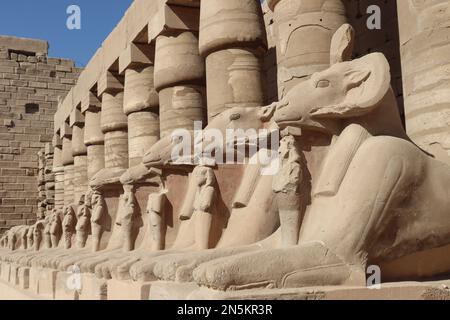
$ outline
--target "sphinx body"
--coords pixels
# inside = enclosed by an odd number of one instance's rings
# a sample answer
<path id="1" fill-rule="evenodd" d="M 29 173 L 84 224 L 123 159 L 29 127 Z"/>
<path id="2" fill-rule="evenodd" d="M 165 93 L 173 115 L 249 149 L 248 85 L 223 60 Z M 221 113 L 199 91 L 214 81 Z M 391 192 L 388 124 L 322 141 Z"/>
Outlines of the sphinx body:
<path id="1" fill-rule="evenodd" d="M 283 288 L 336 285 L 365 285 L 366 267 L 375 262 L 380 264 L 395 261 L 411 254 L 445 246 L 450 243 L 450 225 L 448 218 L 450 211 L 450 167 L 432 158 L 412 143 L 404 132 L 390 83 L 389 65 L 383 54 L 375 53 L 353 61 L 339 61 L 326 70 L 315 74 L 291 90 L 277 108 L 273 119 L 281 129 L 292 126 L 302 128 L 302 135 L 325 135 L 331 138 L 323 161 L 319 166 L 306 162 L 311 178 L 310 200 L 301 224 L 299 239 L 296 245 L 284 248 L 269 249 L 222 258 L 202 264 L 193 271 L 193 277 L 199 284 L 221 290 L 235 290 L 251 288 Z M 409 280 L 425 275 L 436 275 L 431 265 L 429 270 L 408 274 Z M 300 152 L 305 152 L 312 145 L 299 137 Z M 430 211 L 430 203 L 434 204 Z"/>

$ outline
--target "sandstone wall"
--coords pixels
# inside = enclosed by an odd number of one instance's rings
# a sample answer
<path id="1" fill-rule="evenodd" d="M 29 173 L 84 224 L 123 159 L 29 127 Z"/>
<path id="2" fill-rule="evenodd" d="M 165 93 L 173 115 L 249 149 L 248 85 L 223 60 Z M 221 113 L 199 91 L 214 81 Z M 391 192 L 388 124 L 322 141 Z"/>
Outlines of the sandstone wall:
<path id="1" fill-rule="evenodd" d="M 29 224 L 33 223 L 36 216 L 38 197 L 38 151 L 43 148 L 46 142 L 51 142 L 53 137 L 53 125 L 54 115 L 57 109 L 59 96 L 64 97 L 76 81 L 80 71 L 71 60 L 47 57 L 48 43 L 43 41 L 0 36 L 0 200 L 0 233 L 14 225 Z"/>

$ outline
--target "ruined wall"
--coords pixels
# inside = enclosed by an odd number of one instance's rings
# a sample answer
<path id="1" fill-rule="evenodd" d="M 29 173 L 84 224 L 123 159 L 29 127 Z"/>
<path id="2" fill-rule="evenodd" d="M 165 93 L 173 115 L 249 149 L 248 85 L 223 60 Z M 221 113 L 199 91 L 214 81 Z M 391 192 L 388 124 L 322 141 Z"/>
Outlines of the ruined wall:
<path id="1" fill-rule="evenodd" d="M 46 142 L 51 142 L 53 137 L 53 122 L 58 103 L 58 96 L 64 97 L 76 81 L 80 70 L 74 66 L 74 62 L 70 60 L 48 57 L 48 42 L 37 40 L 0 36 L 0 200 L 0 234 L 12 226 L 23 224 L 33 224 L 36 216 L 38 197 L 38 151 L 44 147 Z"/>

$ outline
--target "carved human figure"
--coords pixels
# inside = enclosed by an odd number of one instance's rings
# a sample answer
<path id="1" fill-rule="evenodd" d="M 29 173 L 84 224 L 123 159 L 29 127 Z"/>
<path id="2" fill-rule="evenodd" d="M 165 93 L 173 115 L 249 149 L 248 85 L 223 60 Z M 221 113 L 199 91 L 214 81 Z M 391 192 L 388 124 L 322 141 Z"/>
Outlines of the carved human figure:
<path id="1" fill-rule="evenodd" d="M 29 249 L 33 248 L 34 232 L 35 226 L 33 225 L 28 228 L 27 235 L 27 245 L 28 249 Z"/>
<path id="2" fill-rule="evenodd" d="M 76 219 L 73 207 L 69 205 L 69 206 L 64 207 L 63 212 L 64 212 L 64 216 L 62 224 L 63 232 L 64 249 L 70 249 L 72 246 L 72 240 L 75 229 Z"/>
<path id="3" fill-rule="evenodd" d="M 12 251 L 14 251 L 16 248 L 17 237 L 15 232 L 13 231 L 15 230 L 9 230 L 8 233 L 8 239 L 7 237 L 8 243 L 8 249 Z"/>
<path id="4" fill-rule="evenodd" d="M 165 215 L 165 206 L 167 199 L 166 195 L 168 191 L 165 187 L 162 179 L 159 184 L 159 188 L 158 192 L 151 193 L 148 198 L 147 207 L 147 211 L 151 233 L 152 239 L 152 251 L 164 250 L 165 246 L 165 232 L 166 228 Z"/>
<path id="5" fill-rule="evenodd" d="M 45 226 L 43 222 L 44 221 L 38 221 L 35 225 L 33 229 L 33 241 L 34 249 L 35 251 L 39 251 L 41 249 L 41 245 L 43 238 L 43 234 Z"/>
<path id="6" fill-rule="evenodd" d="M 123 205 L 121 209 L 117 223 L 121 228 L 121 233 L 123 237 L 123 248 L 125 252 L 134 250 L 134 244 L 136 236 L 136 225 L 137 227 L 136 219 L 137 211 L 138 207 L 137 202 L 132 185 L 124 185 Z"/>
<path id="7" fill-rule="evenodd" d="M 0 245 L 3 249 L 4 248 L 6 247 L 5 243 L 7 239 L 6 236 L 7 235 L 3 235 L 0 239 Z"/>
<path id="8" fill-rule="evenodd" d="M 199 250 L 209 249 L 210 235 L 212 221 L 213 207 L 215 195 L 215 189 L 216 179 L 213 171 L 211 168 L 203 166 L 199 166 L 194 169 L 193 176 L 194 177 L 197 189 L 195 195 L 193 206 L 193 213 L 192 218 L 195 219 L 195 247 Z"/>
<path id="9" fill-rule="evenodd" d="M 85 248 L 87 239 L 91 231 L 90 230 L 91 211 L 92 207 L 91 206 L 92 192 L 89 191 L 87 194 L 80 199 L 80 203 L 77 212 L 77 221 L 75 229 L 76 229 L 76 242 L 77 248 Z"/>
<path id="10" fill-rule="evenodd" d="M 47 214 L 44 219 L 43 222 L 44 223 L 43 236 L 44 245 L 46 249 L 52 248 L 51 231 L 51 226 L 52 218 L 53 214 Z"/>
<path id="11" fill-rule="evenodd" d="M 38 206 L 37 217 L 38 220 L 44 220 L 46 216 L 45 211 L 45 204 L 42 202 L 40 202 Z"/>
<path id="12" fill-rule="evenodd" d="M 95 191 L 92 196 L 92 206 L 91 225 L 92 237 L 93 247 L 93 251 L 96 252 L 100 250 L 100 243 L 103 232 L 104 231 L 102 223 L 105 214 L 107 209 L 105 201 L 102 194 L 98 191 Z"/>
<path id="13" fill-rule="evenodd" d="M 30 228 L 31 227 L 25 227 L 21 230 L 20 235 L 21 236 L 22 248 L 25 250 L 29 249 L 28 248 L 28 240 L 27 235 Z"/>
<path id="14" fill-rule="evenodd" d="M 62 223 L 60 214 L 59 210 L 55 209 L 52 212 L 50 220 L 50 231 L 51 247 L 53 248 L 57 248 L 62 235 Z"/>
<path id="15" fill-rule="evenodd" d="M 281 139 L 279 151 L 279 163 L 280 161 L 279 171 L 273 180 L 272 188 L 277 197 L 275 197 L 280 216 L 281 234 L 281 238 L 282 246 L 291 246 L 297 244 L 300 230 L 301 213 L 301 199 L 300 188 L 302 180 L 302 159 L 296 147 L 296 141 L 294 136 L 288 134 Z"/>

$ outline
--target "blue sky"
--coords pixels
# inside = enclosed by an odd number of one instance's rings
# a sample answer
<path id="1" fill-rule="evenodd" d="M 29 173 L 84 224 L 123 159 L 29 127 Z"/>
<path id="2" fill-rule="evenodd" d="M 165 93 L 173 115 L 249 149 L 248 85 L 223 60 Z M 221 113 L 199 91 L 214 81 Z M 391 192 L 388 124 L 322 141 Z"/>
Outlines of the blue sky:
<path id="1" fill-rule="evenodd" d="M 47 40 L 50 45 L 49 56 L 54 57 L 74 59 L 77 66 L 85 66 L 97 49 L 119 21 L 133 0 L 13 0 L 9 1 L 3 0 L 0 5 L 0 34 Z M 68 16 L 66 12 L 68 5 L 78 5 L 81 9 L 81 30 L 68 30 L 66 26 Z"/>

